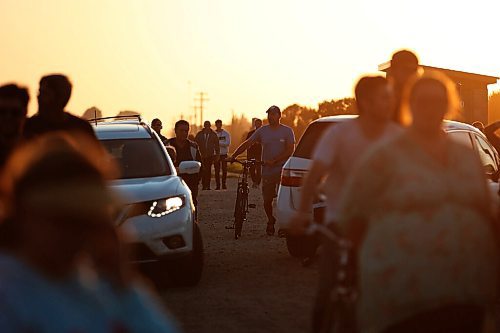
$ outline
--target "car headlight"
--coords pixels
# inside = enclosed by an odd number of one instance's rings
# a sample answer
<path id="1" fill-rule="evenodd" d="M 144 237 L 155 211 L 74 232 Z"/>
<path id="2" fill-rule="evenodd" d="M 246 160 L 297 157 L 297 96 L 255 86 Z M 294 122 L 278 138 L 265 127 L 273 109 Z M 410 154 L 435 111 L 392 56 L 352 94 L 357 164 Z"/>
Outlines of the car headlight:
<path id="1" fill-rule="evenodd" d="M 185 196 L 175 196 L 164 199 L 157 200 L 153 202 L 148 212 L 148 216 L 152 217 L 157 218 L 164 216 L 180 209 L 185 205 Z"/>

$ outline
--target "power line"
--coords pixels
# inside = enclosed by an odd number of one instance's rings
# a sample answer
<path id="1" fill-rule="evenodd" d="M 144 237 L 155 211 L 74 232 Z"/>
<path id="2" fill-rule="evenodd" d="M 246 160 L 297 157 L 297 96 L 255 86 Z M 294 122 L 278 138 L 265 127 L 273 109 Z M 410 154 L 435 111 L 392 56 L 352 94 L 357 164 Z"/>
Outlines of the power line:
<path id="1" fill-rule="evenodd" d="M 195 103 L 199 103 L 198 108 L 200 112 L 200 126 L 202 127 L 204 119 L 203 121 L 203 118 L 204 102 L 210 101 L 209 100 L 207 97 L 207 93 L 205 92 L 200 92 L 196 94 L 199 97 L 195 98 Z"/>

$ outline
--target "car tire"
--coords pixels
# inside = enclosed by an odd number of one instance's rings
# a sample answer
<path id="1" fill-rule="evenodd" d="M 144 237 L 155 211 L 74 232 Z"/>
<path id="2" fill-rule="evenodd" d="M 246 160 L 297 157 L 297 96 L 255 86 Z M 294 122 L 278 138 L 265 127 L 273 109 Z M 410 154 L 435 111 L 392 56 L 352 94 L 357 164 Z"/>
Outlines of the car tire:
<path id="1" fill-rule="evenodd" d="M 188 287 L 194 286 L 198 284 L 201 278 L 203 269 L 204 257 L 203 241 L 202 240 L 201 232 L 197 223 L 193 223 L 193 251 L 188 255 L 168 262 L 167 268 L 170 279 L 175 286 Z"/>
<path id="2" fill-rule="evenodd" d="M 286 234 L 286 243 L 289 254 L 293 257 L 303 258 L 304 257 L 311 257 L 315 255 L 318 245 L 317 237 L 305 235 L 295 236 L 297 235 L 292 235 Z"/>

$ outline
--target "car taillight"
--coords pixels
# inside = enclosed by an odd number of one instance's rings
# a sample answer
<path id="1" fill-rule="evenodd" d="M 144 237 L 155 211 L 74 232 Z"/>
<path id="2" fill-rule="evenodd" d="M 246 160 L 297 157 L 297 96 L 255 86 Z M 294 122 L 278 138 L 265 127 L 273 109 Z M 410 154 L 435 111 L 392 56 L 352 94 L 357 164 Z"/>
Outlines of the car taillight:
<path id="1" fill-rule="evenodd" d="M 305 170 L 291 169 L 284 169 L 282 170 L 281 179 L 281 184 L 282 186 L 295 187 L 300 187 L 302 183 L 302 180 L 306 172 Z"/>

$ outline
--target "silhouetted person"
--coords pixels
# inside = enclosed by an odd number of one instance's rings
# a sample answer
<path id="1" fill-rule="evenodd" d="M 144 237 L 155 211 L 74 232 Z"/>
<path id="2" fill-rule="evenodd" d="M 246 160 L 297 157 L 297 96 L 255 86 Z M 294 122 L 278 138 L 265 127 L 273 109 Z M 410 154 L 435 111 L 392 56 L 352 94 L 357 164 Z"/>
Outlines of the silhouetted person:
<path id="1" fill-rule="evenodd" d="M 175 123 L 175 138 L 172 138 L 167 141 L 167 145 L 176 149 L 176 159 L 174 160 L 174 164 L 177 168 L 182 161 L 197 161 L 202 163 L 202 158 L 197 143 L 188 139 L 188 135 L 190 130 L 190 124 L 185 120 L 180 120 Z M 198 185 L 200 181 L 201 175 L 199 174 L 184 174 L 180 175 L 190 189 L 192 194 L 193 202 L 197 208 Z"/>
<path id="2" fill-rule="evenodd" d="M 27 107 L 29 100 L 29 95 L 27 89 L 18 86 L 14 84 L 8 84 L 0 87 L 0 169 L 2 168 L 6 160 L 13 149 L 20 141 L 21 139 L 27 113 Z"/>
<path id="3" fill-rule="evenodd" d="M 262 166 L 260 165 L 252 165 L 249 170 L 250 175 L 252 180 L 252 188 L 258 188 L 261 182 L 261 178 Z M 262 145 L 257 142 L 251 146 L 247 150 L 247 159 L 254 159 L 258 161 L 262 161 Z M 255 128 L 250 131 L 247 135 L 246 139 L 249 139 L 255 132 L 257 130 L 262 126 L 262 120 L 255 117 L 254 124 Z"/>
<path id="4" fill-rule="evenodd" d="M 147 290 L 136 280 L 114 224 L 115 199 L 107 184 L 113 169 L 104 167 L 109 158 L 105 158 L 95 140 L 83 135 L 77 140 L 73 136 L 58 133 L 35 139 L 14 152 L 8 162 L 1 179 L 3 216 L 14 226 L 11 232 L 16 241 L 8 251 L 0 251 L 0 332 L 165 332 L 175 332 L 176 330 Z M 79 274 L 83 267 L 87 273 L 86 278 Z"/>
<path id="5" fill-rule="evenodd" d="M 220 190 L 221 186 L 221 181 L 220 172 L 222 168 L 222 189 L 227 189 L 226 183 L 227 173 L 227 162 L 228 150 L 231 143 L 231 136 L 229 132 L 222 128 L 222 120 L 216 120 L 215 125 L 217 126 L 215 131 L 218 137 L 220 150 L 220 153 L 218 161 L 214 162 L 215 175 L 216 185 L 216 190 Z"/>
<path id="6" fill-rule="evenodd" d="M 198 145 L 201 154 L 202 160 L 202 190 L 210 190 L 211 176 L 211 171 L 212 165 L 219 161 L 220 149 L 218 137 L 216 133 L 211 129 L 211 125 L 210 121 L 204 121 L 204 127 L 201 131 L 196 134 L 195 140 Z"/>
<path id="7" fill-rule="evenodd" d="M 387 78 L 393 87 L 395 96 L 396 104 L 395 102 L 396 111 L 394 115 L 394 120 L 398 123 L 403 123 L 402 116 L 401 104 L 404 88 L 409 78 L 418 72 L 419 68 L 419 61 L 417 57 L 413 52 L 406 50 L 401 50 L 394 53 L 391 60 L 389 69 L 387 72 Z"/>
<path id="8" fill-rule="evenodd" d="M 496 133 L 499 128 L 500 130 L 500 121 L 497 121 L 485 127 L 483 131 L 487 138 L 489 142 L 493 145 L 496 150 L 500 153 L 500 136 Z"/>
<path id="9" fill-rule="evenodd" d="M 325 225 L 334 230 L 337 217 L 337 206 L 347 179 L 367 151 L 382 140 L 389 140 L 402 132 L 402 128 L 392 121 L 394 110 L 393 92 L 387 80 L 380 76 L 361 78 L 356 85 L 355 90 L 356 104 L 359 114 L 358 118 L 330 127 L 322 136 L 314 151 L 310 169 L 303 181 L 300 201 L 297 207 L 297 211 L 291 222 L 290 227 L 292 232 L 298 229 L 305 229 L 309 221 L 310 212 L 314 199 L 322 187 L 326 200 Z M 320 275 L 313 314 L 313 332 L 322 332 L 325 328 L 322 320 L 325 316 L 325 311 L 330 311 L 329 304 L 332 291 L 336 287 L 337 265 L 336 267 L 337 246 L 326 239 L 322 245 L 320 268 Z M 376 173 L 371 177 L 379 177 Z"/>
<path id="10" fill-rule="evenodd" d="M 72 86 L 70 82 L 66 76 L 58 74 L 43 76 L 39 83 L 38 104 L 38 113 L 27 120 L 25 126 L 24 133 L 24 137 L 30 139 L 49 132 L 58 131 L 67 131 L 73 133 L 83 133 L 90 136 L 95 139 L 95 135 L 91 126 L 88 122 L 65 111 L 65 108 L 71 96 Z"/>
<path id="11" fill-rule="evenodd" d="M 161 120 L 157 118 L 154 118 L 151 123 L 151 127 L 158 135 L 160 139 L 164 144 L 167 142 L 167 138 L 161 134 L 161 131 L 163 127 L 162 124 Z"/>
<path id="12" fill-rule="evenodd" d="M 264 164 L 262 170 L 262 192 L 265 212 L 268 220 L 267 223 L 266 232 L 269 236 L 274 235 L 275 231 L 274 225 L 276 220 L 273 214 L 273 201 L 277 194 L 277 190 L 280 183 L 281 173 L 282 168 L 288 158 L 292 155 L 295 145 L 295 137 L 292 129 L 280 123 L 281 115 L 281 111 L 279 107 L 272 105 L 266 112 L 268 116 L 269 125 L 263 126 L 258 130 L 248 139 L 241 144 L 234 152 L 230 159 L 234 159 L 258 141 L 262 146 L 262 159 Z M 283 230 L 278 231 L 280 238 L 285 236 Z"/>

